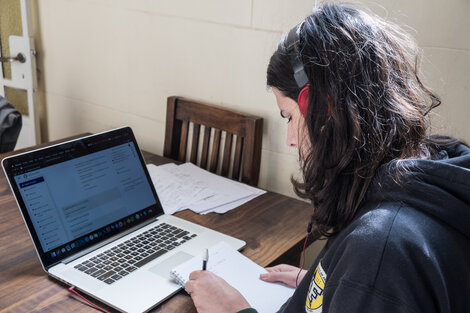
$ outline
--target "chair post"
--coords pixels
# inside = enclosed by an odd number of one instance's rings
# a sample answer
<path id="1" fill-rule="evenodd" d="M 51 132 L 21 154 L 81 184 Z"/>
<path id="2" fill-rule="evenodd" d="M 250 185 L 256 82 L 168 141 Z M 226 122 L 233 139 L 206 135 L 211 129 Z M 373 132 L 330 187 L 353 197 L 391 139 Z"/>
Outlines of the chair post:
<path id="1" fill-rule="evenodd" d="M 263 119 L 259 118 L 252 118 L 247 121 L 247 133 L 252 133 L 255 135 L 253 137 L 249 136 L 245 137 L 244 149 L 243 158 L 242 180 L 248 184 L 254 186 L 258 186 L 261 159 L 262 141 Z"/>
<path id="2" fill-rule="evenodd" d="M 178 156 L 179 150 L 179 139 L 181 135 L 181 126 L 180 124 L 178 128 L 178 122 L 181 123 L 175 119 L 177 101 L 177 97 L 168 97 L 167 104 L 165 136 L 164 147 L 164 156 L 170 158 L 174 159 Z"/>

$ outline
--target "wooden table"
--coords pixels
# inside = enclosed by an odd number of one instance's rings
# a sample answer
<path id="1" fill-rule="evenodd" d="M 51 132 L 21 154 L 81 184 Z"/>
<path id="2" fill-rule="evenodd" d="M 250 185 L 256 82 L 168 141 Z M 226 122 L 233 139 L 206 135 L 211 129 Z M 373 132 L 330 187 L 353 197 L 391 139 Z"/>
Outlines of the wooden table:
<path id="1" fill-rule="evenodd" d="M 0 312 L 99 312 L 79 301 L 67 291 L 66 285 L 51 278 L 43 271 L 27 230 L 2 170 L 0 176 Z M 272 192 L 268 192 L 225 214 L 212 213 L 205 215 L 199 215 L 187 210 L 175 214 L 177 216 L 244 240 L 247 244 L 242 253 L 261 266 L 266 266 L 281 263 L 287 263 L 298 265 L 299 258 L 306 232 L 306 228 L 312 207 L 307 203 Z M 182 291 L 151 312 L 196 312 L 191 299 L 185 292 Z M 144 156 L 147 163 L 162 164 L 172 161 L 144 151 Z M 94 300 L 97 304 L 112 311 L 107 307 Z M 0 155 L 1 160 L 6 155 Z"/>

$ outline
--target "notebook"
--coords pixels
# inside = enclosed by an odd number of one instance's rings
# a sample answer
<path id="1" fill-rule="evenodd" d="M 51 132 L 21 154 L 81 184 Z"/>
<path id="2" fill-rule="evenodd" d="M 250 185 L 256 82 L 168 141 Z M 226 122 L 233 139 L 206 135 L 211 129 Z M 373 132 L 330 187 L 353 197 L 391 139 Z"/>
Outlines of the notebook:
<path id="1" fill-rule="evenodd" d="M 213 246 L 208 249 L 208 255 L 207 270 L 212 272 L 223 278 L 227 282 L 236 289 L 244 296 L 248 303 L 260 313 L 268 313 L 277 312 L 284 303 L 292 296 L 294 289 L 280 284 L 265 282 L 259 279 L 260 274 L 268 272 L 265 269 L 252 261 L 239 252 L 230 245 L 222 241 Z M 196 270 L 201 270 L 203 261 L 203 253 L 170 270 L 174 280 L 183 287 L 188 280 L 190 273 Z"/>
<path id="2" fill-rule="evenodd" d="M 88 294 L 121 311 L 128 312 L 143 312 L 149 310 L 180 290 L 180 286 L 170 279 L 170 269 L 203 252 L 209 246 L 223 240 L 235 249 L 239 249 L 246 245 L 243 241 L 164 213 L 133 132 L 128 126 L 102 133 L 85 137 L 5 158 L 2 163 L 6 176 L 25 222 L 44 270 L 51 276 Z"/>

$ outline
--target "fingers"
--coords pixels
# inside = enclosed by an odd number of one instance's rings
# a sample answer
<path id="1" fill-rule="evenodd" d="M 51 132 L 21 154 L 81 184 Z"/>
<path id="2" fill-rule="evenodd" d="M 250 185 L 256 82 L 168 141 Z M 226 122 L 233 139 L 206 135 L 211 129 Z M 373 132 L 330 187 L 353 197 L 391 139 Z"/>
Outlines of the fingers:
<path id="1" fill-rule="evenodd" d="M 271 282 L 281 282 L 286 284 L 292 280 L 292 274 L 288 272 L 269 272 L 271 273 L 262 274 L 260 275 L 260 279 L 264 281 Z"/>
<path id="2" fill-rule="evenodd" d="M 190 273 L 189 278 L 184 287 L 187 293 L 191 295 L 192 292 L 194 292 L 195 284 L 196 280 L 200 278 L 202 274 L 203 271 L 197 270 L 199 271 L 194 271 Z"/>
<path id="3" fill-rule="evenodd" d="M 283 272 L 298 271 L 299 269 L 300 268 L 290 265 L 284 264 L 280 264 L 275 266 L 264 268 L 269 272 Z"/>
<path id="4" fill-rule="evenodd" d="M 208 271 L 198 270 L 190 273 L 189 278 L 184 287 L 186 291 L 190 294 L 196 290 L 201 285 L 201 281 L 207 281 L 207 278 L 214 274 Z"/>
<path id="5" fill-rule="evenodd" d="M 188 280 L 185 285 L 184 288 L 186 292 L 190 295 L 192 294 L 190 293 L 194 291 L 193 288 L 192 282 L 189 280 Z"/>
<path id="6" fill-rule="evenodd" d="M 199 270 L 191 272 L 189 276 L 189 280 L 195 280 L 202 276 L 203 275 L 205 271 Z"/>
<path id="7" fill-rule="evenodd" d="M 298 274 L 301 281 L 306 272 L 305 270 L 300 271 L 300 276 L 299 273 L 300 268 L 288 265 L 282 264 L 277 266 L 267 269 L 268 273 L 262 274 L 260 275 L 260 279 L 267 282 L 274 282 L 272 283 L 278 282 L 283 284 L 289 287 L 294 288 L 296 287 L 296 281 Z"/>

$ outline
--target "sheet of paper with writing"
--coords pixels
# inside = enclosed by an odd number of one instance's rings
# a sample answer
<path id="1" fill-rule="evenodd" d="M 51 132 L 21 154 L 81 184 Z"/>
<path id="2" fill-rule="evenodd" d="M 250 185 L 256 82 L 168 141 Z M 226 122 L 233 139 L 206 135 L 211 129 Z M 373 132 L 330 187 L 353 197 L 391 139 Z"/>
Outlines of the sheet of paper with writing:
<path id="1" fill-rule="evenodd" d="M 150 175 L 166 214 L 173 214 L 181 210 L 188 209 L 200 214 L 206 214 L 211 212 L 224 213 L 266 192 L 265 191 L 215 174 L 198 167 L 191 163 L 185 163 L 180 165 L 170 164 L 158 166 L 151 164 L 147 165 Z"/>

